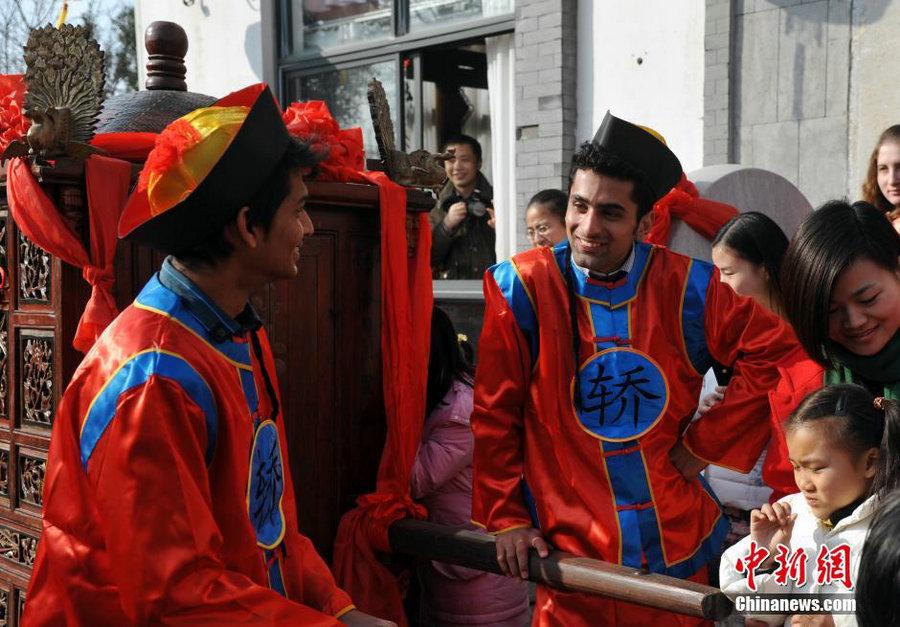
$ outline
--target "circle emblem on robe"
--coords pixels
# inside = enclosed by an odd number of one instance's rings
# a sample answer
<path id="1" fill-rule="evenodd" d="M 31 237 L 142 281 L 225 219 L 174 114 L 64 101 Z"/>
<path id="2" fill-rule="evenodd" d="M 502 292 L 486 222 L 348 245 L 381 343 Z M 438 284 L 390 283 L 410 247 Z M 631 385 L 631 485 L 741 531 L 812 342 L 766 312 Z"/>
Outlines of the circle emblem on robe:
<path id="1" fill-rule="evenodd" d="M 258 546 L 267 549 L 275 548 L 282 541 L 285 531 L 285 521 L 282 504 L 284 485 L 284 475 L 277 428 L 273 421 L 265 420 L 257 427 L 251 452 L 247 500 L 249 517 L 256 532 Z"/>
<path id="2" fill-rule="evenodd" d="M 632 348 L 610 348 L 596 353 L 586 360 L 579 371 L 580 383 L 580 408 L 575 411 L 583 429 L 601 440 L 621 442 L 639 438 L 651 430 L 665 413 L 668 403 L 668 386 L 665 376 L 655 361 L 647 355 Z M 574 400 L 574 381 L 572 391 Z"/>

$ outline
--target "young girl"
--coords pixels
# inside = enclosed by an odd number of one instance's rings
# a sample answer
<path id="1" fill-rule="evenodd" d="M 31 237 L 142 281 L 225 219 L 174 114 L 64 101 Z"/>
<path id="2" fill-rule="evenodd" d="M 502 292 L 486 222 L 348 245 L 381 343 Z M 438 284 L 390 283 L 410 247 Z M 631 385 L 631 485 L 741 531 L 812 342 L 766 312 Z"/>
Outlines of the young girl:
<path id="1" fill-rule="evenodd" d="M 801 491 L 752 512 L 749 536 L 725 552 L 720 565 L 720 587 L 730 597 L 747 594 L 852 593 L 862 548 L 879 499 L 900 483 L 900 411 L 894 402 L 872 396 L 864 387 L 853 384 L 835 384 L 816 391 L 801 403 L 785 424 L 787 446 L 797 485 Z M 857 625 L 853 614 L 805 616 L 808 625 L 845 627 Z M 767 550 L 769 555 L 754 569 L 755 591 L 750 585 L 747 562 L 752 543 Z M 789 615 L 753 616 L 770 624 L 795 625 Z M 782 565 L 792 563 L 798 568 L 779 581 Z M 788 549 L 780 564 L 778 545 Z"/>
<path id="2" fill-rule="evenodd" d="M 432 315 L 431 339 L 426 402 L 426 419 L 421 444 L 411 473 L 411 494 L 427 507 L 429 521 L 475 531 L 479 530 L 471 521 L 472 460 L 474 439 L 468 422 L 473 406 L 473 367 L 466 359 L 451 321 L 445 312 L 435 306 Z M 448 627 L 458 625 L 495 625 L 505 627 L 521 627 L 528 622 L 527 586 L 524 582 L 462 567 L 435 562 L 422 562 L 419 573 L 423 588 L 422 625 Z"/>

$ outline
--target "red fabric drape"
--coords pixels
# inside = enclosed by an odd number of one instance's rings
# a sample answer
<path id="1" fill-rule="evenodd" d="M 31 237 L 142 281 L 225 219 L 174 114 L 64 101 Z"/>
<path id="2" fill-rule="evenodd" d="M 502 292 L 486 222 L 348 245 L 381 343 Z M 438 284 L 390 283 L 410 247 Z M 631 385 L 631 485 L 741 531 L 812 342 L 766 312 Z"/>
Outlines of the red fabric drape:
<path id="1" fill-rule="evenodd" d="M 108 152 L 110 156 L 138 163 L 143 163 L 154 146 L 158 134 L 151 132 L 118 132 L 116 133 L 101 133 L 94 136 L 90 143 Z"/>
<path id="2" fill-rule="evenodd" d="M 118 313 L 111 291 L 114 280 L 113 266 L 116 243 L 116 225 L 118 214 L 128 195 L 131 167 L 128 162 L 94 155 L 85 162 L 90 233 L 90 254 L 86 251 L 81 241 L 66 223 L 60 213 L 33 176 L 26 161 L 22 159 L 10 159 L 7 169 L 7 193 L 10 211 L 17 226 L 29 239 L 46 251 L 81 269 L 83 276 L 92 287 L 92 294 L 79 321 L 73 342 L 74 348 L 85 353 Z"/>
<path id="3" fill-rule="evenodd" d="M 646 242 L 664 246 L 668 245 L 672 217 L 680 219 L 704 237 L 711 240 L 722 226 L 740 212 L 734 207 L 727 204 L 700 198 L 697 190 L 693 183 L 687 179 L 686 175 L 682 174 L 682 178 L 670 192 L 654 205 L 655 218 Z"/>
<path id="4" fill-rule="evenodd" d="M 430 265 L 431 232 L 426 212 L 418 215 L 419 226 L 414 258 L 407 257 L 406 190 L 379 172 L 363 172 L 364 156 L 361 129 L 339 129 L 323 102 L 293 103 L 284 114 L 290 133 L 311 141 L 316 149 L 327 152 L 328 157 L 320 167 L 319 180 L 378 184 L 381 221 L 381 281 L 383 385 L 387 423 L 387 436 L 379 468 L 375 493 L 359 497 L 356 507 L 342 518 L 335 541 L 333 567 L 337 583 L 349 593 L 355 604 L 363 611 L 407 625 L 396 577 L 378 561 L 375 551 L 389 551 L 387 530 L 391 523 L 408 516 L 424 518 L 427 511 L 412 500 L 409 493 L 410 473 L 420 441 L 424 414 L 431 312 L 433 301 Z"/>

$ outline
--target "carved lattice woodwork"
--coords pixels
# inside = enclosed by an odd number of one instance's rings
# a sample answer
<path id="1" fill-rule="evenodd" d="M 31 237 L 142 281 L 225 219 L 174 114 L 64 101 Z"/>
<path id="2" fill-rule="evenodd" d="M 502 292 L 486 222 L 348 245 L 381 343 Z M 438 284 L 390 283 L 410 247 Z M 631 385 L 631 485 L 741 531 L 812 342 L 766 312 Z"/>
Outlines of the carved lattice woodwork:
<path id="1" fill-rule="evenodd" d="M 23 332 L 20 337 L 19 346 L 19 387 L 21 418 L 23 424 L 30 424 L 50 428 L 54 410 L 53 403 L 54 346 L 52 337 L 35 335 Z"/>
<path id="2" fill-rule="evenodd" d="M 7 261 L 7 220 L 8 218 L 6 212 L 0 213 L 0 266 L 5 272 L 8 266 Z M 8 284 L 4 277 L 3 284 L 0 289 L 6 289 Z"/>
<path id="3" fill-rule="evenodd" d="M 8 334 L 8 312 L 0 310 L 0 418 L 6 418 L 9 416 L 8 407 L 8 355 L 9 351 Z"/>
<path id="4" fill-rule="evenodd" d="M 0 449 L 0 496 L 9 497 L 9 451 L 6 449 Z"/>
<path id="5" fill-rule="evenodd" d="M 44 479 L 46 472 L 46 462 L 45 460 L 22 454 L 20 453 L 18 463 L 18 478 L 19 498 L 20 500 L 34 505 L 40 507 L 42 503 L 42 496 Z"/>
<path id="6" fill-rule="evenodd" d="M 7 627 L 8 623 L 8 592 L 5 590 L 0 590 L 0 627 Z"/>
<path id="7" fill-rule="evenodd" d="M 20 533 L 8 528 L 0 526 L 0 557 L 17 564 L 20 564 Z"/>
<path id="8" fill-rule="evenodd" d="M 30 568 L 35 563 L 38 539 L 29 535 L 20 532 L 20 563 Z"/>
<path id="9" fill-rule="evenodd" d="M 32 242 L 20 231 L 18 235 L 19 283 L 19 299 L 26 302 L 48 303 L 50 299 L 51 285 L 52 259 L 50 255 Z"/>

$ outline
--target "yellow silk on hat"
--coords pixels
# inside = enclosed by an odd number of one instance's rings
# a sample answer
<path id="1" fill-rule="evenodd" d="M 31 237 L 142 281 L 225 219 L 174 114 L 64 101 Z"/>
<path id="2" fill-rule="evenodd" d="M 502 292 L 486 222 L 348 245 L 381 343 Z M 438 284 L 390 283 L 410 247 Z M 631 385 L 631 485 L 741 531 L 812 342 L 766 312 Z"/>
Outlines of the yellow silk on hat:
<path id="1" fill-rule="evenodd" d="M 171 123 L 160 135 L 141 175 L 138 189 L 145 189 L 151 215 L 155 216 L 168 210 L 187 198 L 209 173 L 222 156 L 241 127 L 250 110 L 247 106 L 219 107 L 213 106 L 196 110 Z"/>
<path id="2" fill-rule="evenodd" d="M 665 138 L 659 133 L 653 129 L 649 127 L 641 125 L 635 125 L 652 135 L 662 143 L 662 144 L 667 145 Z"/>

